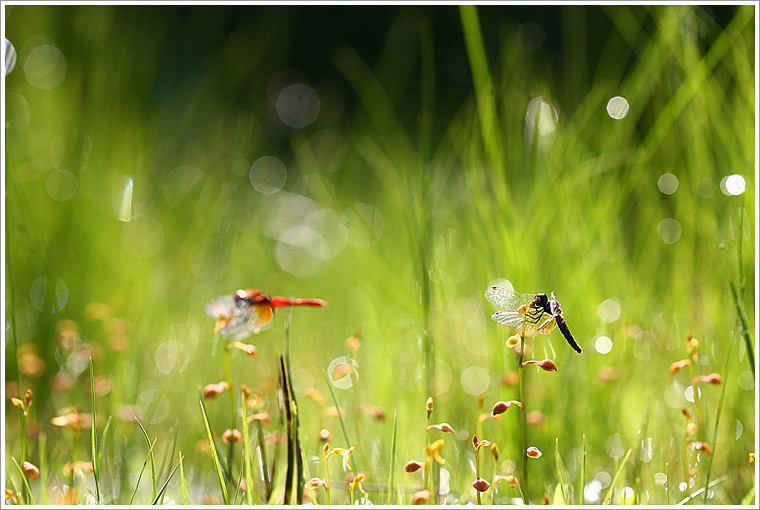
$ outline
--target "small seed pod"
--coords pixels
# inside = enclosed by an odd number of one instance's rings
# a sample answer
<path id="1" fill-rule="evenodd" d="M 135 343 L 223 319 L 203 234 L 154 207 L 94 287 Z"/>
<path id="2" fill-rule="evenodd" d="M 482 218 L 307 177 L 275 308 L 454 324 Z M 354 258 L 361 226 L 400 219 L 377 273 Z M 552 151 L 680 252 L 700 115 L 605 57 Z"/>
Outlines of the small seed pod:
<path id="1" fill-rule="evenodd" d="M 476 490 L 480 492 L 484 492 L 488 490 L 490 487 L 490 485 L 488 481 L 482 478 L 479 477 L 474 481 L 473 486 Z"/>
<path id="2" fill-rule="evenodd" d="M 538 448 L 532 446 L 527 448 L 526 452 L 528 457 L 533 459 L 537 459 L 541 457 L 542 453 Z"/>
<path id="3" fill-rule="evenodd" d="M 227 429 L 222 435 L 222 440 L 226 443 L 237 443 L 243 439 L 242 433 L 237 429 Z"/>
<path id="4" fill-rule="evenodd" d="M 424 464 L 418 461 L 414 460 L 410 460 L 405 466 L 404 468 L 406 472 L 410 473 L 415 472 L 424 467 Z"/>
<path id="5" fill-rule="evenodd" d="M 33 464 L 27 461 L 22 464 L 22 470 L 25 476 L 32 479 L 37 479 L 40 473 L 39 468 Z"/>

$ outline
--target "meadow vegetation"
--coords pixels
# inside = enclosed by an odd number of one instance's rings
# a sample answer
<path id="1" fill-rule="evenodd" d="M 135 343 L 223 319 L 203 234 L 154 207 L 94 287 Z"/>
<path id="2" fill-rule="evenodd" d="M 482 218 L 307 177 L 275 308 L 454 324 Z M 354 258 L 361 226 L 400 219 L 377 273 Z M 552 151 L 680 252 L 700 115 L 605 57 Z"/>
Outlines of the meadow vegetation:
<path id="1" fill-rule="evenodd" d="M 336 33 L 362 30 L 341 22 L 342 7 L 278 7 L 20 6 L 6 7 L 5 32 L 19 54 L 16 67 L 5 79 L 4 477 L 6 503 L 195 504 L 331 503 L 418 504 L 542 504 L 754 504 L 756 483 L 755 266 L 755 90 L 756 7 L 631 6 L 553 7 L 558 32 L 516 19 L 512 6 L 394 8 L 379 51 L 370 58 L 351 44 L 297 38 L 298 16 L 328 12 Z M 493 322 L 484 291 L 495 284 L 523 293 L 555 292 L 582 354 L 572 351 L 559 332 L 531 337 Z M 272 296 L 324 299 L 327 307 L 275 308 L 271 328 L 235 341 L 214 332 L 214 319 L 203 314 L 206 302 L 250 286 Z M 323 77 L 293 69 L 311 55 L 326 70 Z M 438 30 L 446 22 L 460 30 L 449 42 Z"/>

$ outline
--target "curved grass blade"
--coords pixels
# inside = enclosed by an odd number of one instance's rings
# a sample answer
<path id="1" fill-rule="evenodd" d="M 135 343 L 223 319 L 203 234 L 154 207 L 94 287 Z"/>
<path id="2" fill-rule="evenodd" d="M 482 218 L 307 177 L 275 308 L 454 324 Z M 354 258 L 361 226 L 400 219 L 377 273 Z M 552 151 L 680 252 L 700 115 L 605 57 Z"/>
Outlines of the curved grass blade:
<path id="1" fill-rule="evenodd" d="M 214 465 L 221 491 L 224 504 L 229 506 L 229 498 L 224 480 L 224 477 L 219 459 L 208 420 L 204 404 L 202 400 L 199 400 L 205 427 Z"/>
<path id="2" fill-rule="evenodd" d="M 562 503 L 554 503 L 559 504 L 566 505 L 568 500 L 565 491 L 564 487 L 565 483 L 561 463 L 561 458 L 559 453 L 558 440 L 558 436 L 555 440 L 555 462 L 558 474 L 559 482 L 560 494 L 562 499 Z M 558 495 L 555 492 L 555 501 Z"/>
<path id="3" fill-rule="evenodd" d="M 184 474 L 183 462 L 183 458 L 184 458 L 180 450 L 179 455 L 180 477 L 184 506 L 188 504 L 186 486 Z"/>
<path id="4" fill-rule="evenodd" d="M 140 472 L 134 489 L 129 501 L 129 505 L 132 505 L 135 496 L 138 489 L 141 478 L 149 460 L 151 457 L 153 448 L 157 440 L 157 437 L 151 445 L 149 442 L 149 450 L 143 465 Z"/>
<path id="5" fill-rule="evenodd" d="M 713 460 L 717 449 L 718 431 L 724 400 L 727 384 L 728 386 L 728 375 L 730 367 L 731 354 L 734 343 L 733 341 L 729 344 L 724 373 L 725 382 L 722 386 L 715 422 L 712 444 L 712 455 L 709 456 L 705 481 L 704 492 L 704 504 L 707 504 L 707 501 L 709 493 L 708 488 Z"/>
<path id="6" fill-rule="evenodd" d="M 620 465 L 614 477 L 610 486 L 609 492 L 609 496 L 610 496 L 608 500 L 604 502 L 604 505 L 612 504 L 611 503 L 614 496 L 614 490 L 617 482 L 625 467 L 627 461 L 632 451 L 633 450 L 629 448 Z"/>
<path id="7" fill-rule="evenodd" d="M 91 453 L 96 493 L 96 503 L 100 505 L 99 471 L 99 460 L 97 444 L 96 410 L 95 405 L 94 369 L 92 359 L 90 356 L 89 361 L 89 368 L 91 387 L 92 422 L 91 433 Z"/>
<path id="8" fill-rule="evenodd" d="M 247 405 L 244 392 L 241 391 L 242 432 L 243 436 L 244 455 L 243 462 L 243 467 L 245 475 L 246 487 L 246 501 L 249 506 L 254 504 L 254 492 L 255 494 L 252 472 L 252 460 L 250 446 L 250 441 L 249 426 L 247 414 Z"/>
<path id="9" fill-rule="evenodd" d="M 586 461 L 586 438 L 584 432 L 583 436 L 582 457 L 580 482 L 579 498 L 580 496 L 580 504 L 584 506 L 585 500 L 585 483 Z"/>
<path id="10" fill-rule="evenodd" d="M 178 433 L 179 419 L 177 418 L 173 427 L 173 436 L 171 444 L 171 449 L 167 446 L 162 461 L 161 466 L 158 471 L 159 475 L 159 479 L 165 476 L 164 471 L 167 466 L 170 466 L 170 459 L 173 458 L 176 448 Z"/>
<path id="11" fill-rule="evenodd" d="M 28 478 L 24 474 L 21 468 L 14 457 L 10 457 L 18 469 L 23 483 L 31 502 L 31 505 L 35 505 L 35 501 L 31 491 L 31 489 L 26 478 Z M 19 493 L 18 489 L 16 492 Z"/>
<path id="12" fill-rule="evenodd" d="M 397 413 L 394 409 L 394 423 L 392 437 L 391 448 L 390 471 L 388 486 L 388 496 L 387 505 L 393 505 L 395 501 L 393 501 L 395 493 L 393 489 L 394 483 L 395 461 L 396 456 L 397 424 Z"/>
<path id="13" fill-rule="evenodd" d="M 152 488 L 153 490 L 152 495 L 155 500 L 157 492 L 156 479 L 155 460 L 153 452 L 153 447 L 150 442 L 149 437 L 146 431 L 137 417 L 134 418 L 136 422 L 140 428 L 149 447 L 149 458 L 151 467 L 152 483 Z M 153 443 L 154 446 L 157 439 L 157 437 Z"/>
<path id="14" fill-rule="evenodd" d="M 180 465 L 181 459 L 171 472 L 162 486 L 157 495 L 153 500 L 152 505 L 157 505 L 162 498 L 168 484 L 174 474 Z"/>
<path id="15" fill-rule="evenodd" d="M 332 385 L 327 374 L 323 368 L 323 375 L 331 394 L 338 416 L 341 427 L 347 446 L 354 444 L 349 439 L 340 406 Z M 358 473 L 358 467 L 357 470 Z"/>
<path id="16" fill-rule="evenodd" d="M 701 494 L 705 491 L 705 487 L 702 487 L 682 500 L 677 503 L 677 505 L 684 505 Z M 728 475 L 723 475 L 712 482 L 707 488 L 709 489 L 728 479 Z"/>

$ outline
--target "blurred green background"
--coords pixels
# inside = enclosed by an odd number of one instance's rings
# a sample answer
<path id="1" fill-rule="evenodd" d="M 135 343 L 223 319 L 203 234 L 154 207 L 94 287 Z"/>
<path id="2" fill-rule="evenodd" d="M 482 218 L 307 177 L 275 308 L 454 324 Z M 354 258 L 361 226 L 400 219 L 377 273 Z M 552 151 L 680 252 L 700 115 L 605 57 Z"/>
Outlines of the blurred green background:
<path id="1" fill-rule="evenodd" d="M 689 370 L 669 376 L 669 364 L 687 357 L 686 335 L 699 339 L 698 374 L 719 373 L 725 381 L 725 401 L 718 415 L 722 387 L 700 385 L 704 423 L 695 436 L 713 446 L 714 502 L 738 504 L 754 485 L 754 468 L 746 459 L 756 448 L 755 382 L 731 284 L 738 288 L 755 341 L 755 6 L 478 6 L 481 33 L 464 27 L 456 6 L 49 6 L 5 6 L 5 34 L 19 56 L 5 83 L 5 277 L 6 479 L 15 473 L 8 458 L 19 455 L 17 414 L 7 399 L 32 387 L 35 394 L 31 436 L 46 436 L 51 487 L 64 462 L 88 458 L 87 441 L 71 453 L 68 431 L 51 426 L 50 418 L 76 403 L 90 412 L 88 358 L 92 357 L 98 382 L 98 426 L 115 417 L 106 446 L 109 501 L 126 502 L 145 455 L 145 443 L 130 414 L 136 412 L 162 452 L 170 446 L 174 426 L 196 504 L 215 491 L 210 456 L 195 447 L 205 437 L 198 402 L 202 386 L 224 380 L 223 342 L 202 310 L 208 300 L 250 286 L 272 295 L 326 299 L 327 308 L 294 309 L 290 334 L 292 366 L 309 476 L 321 476 L 319 431 L 328 428 L 333 446 L 346 446 L 322 372 L 349 363 L 357 370 L 335 383 L 358 466 L 378 488 L 388 484 L 394 414 L 398 417 L 395 483 L 410 489 L 422 480 L 400 469 L 410 459 L 423 460 L 426 398 L 435 398 L 434 423 L 449 422 L 457 434 L 445 437 L 441 503 L 474 501 L 471 436 L 496 401 L 518 398 L 508 376 L 518 362 L 503 342 L 512 332 L 493 323 L 483 293 L 490 285 L 511 285 L 518 293 L 556 292 L 583 355 L 571 351 L 558 332 L 536 338 L 531 357 L 556 361 L 558 373 L 527 370 L 527 406 L 544 416 L 530 431 L 530 442 L 545 454 L 531 465 L 531 500 L 538 502 L 556 486 L 555 439 L 577 504 L 583 436 L 588 451 L 584 501 L 599 502 L 625 450 L 634 450 L 617 488 L 636 487 L 640 502 L 663 504 L 665 463 L 670 466 L 672 504 L 705 485 L 707 458 L 689 450 L 689 462 L 699 470 L 683 488 L 683 404 L 692 409 Z M 262 407 L 275 418 L 266 433 L 277 431 L 277 357 L 284 352 L 285 309 L 276 311 L 273 327 L 248 340 L 260 350 L 257 361 L 233 350 L 233 382 L 260 390 Z M 500 474 L 520 464 L 519 414 L 508 411 L 501 422 L 484 420 L 480 434 L 501 446 Z M 228 395 L 206 404 L 215 435 L 229 427 Z M 363 334 L 358 352 L 345 344 L 358 328 Z M 497 503 L 519 496 L 514 489 L 500 488 Z M 307 397 L 309 387 L 329 398 L 326 404 Z M 365 412 L 368 404 L 384 410 L 384 420 Z M 32 438 L 29 458 L 38 462 L 39 450 Z M 181 502 L 176 479 L 167 495 Z M 382 504 L 386 497 L 370 490 L 368 499 Z"/>

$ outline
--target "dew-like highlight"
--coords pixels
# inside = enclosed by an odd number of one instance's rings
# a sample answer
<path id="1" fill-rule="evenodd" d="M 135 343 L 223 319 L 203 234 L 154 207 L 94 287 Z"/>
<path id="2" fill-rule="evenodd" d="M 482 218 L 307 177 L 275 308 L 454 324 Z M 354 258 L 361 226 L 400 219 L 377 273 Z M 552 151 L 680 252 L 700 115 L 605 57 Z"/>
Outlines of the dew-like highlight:
<path id="1" fill-rule="evenodd" d="M 678 221 L 672 218 L 666 218 L 659 222 L 657 229 L 659 235 L 666 244 L 675 244 L 680 238 L 682 231 L 680 224 Z"/>
<path id="2" fill-rule="evenodd" d="M 622 309 L 620 301 L 618 299 L 613 297 L 606 300 L 599 304 L 597 311 L 599 318 L 606 323 L 611 323 L 617 321 L 622 313 Z"/>
<path id="3" fill-rule="evenodd" d="M 744 177 L 738 174 L 733 174 L 725 177 L 721 180 L 720 187 L 723 193 L 728 196 L 735 196 L 740 195 L 745 192 L 746 184 Z"/>
<path id="4" fill-rule="evenodd" d="M 70 200 L 76 193 L 78 182 L 75 176 L 71 172 L 64 170 L 54 170 L 48 177 L 46 184 L 46 189 L 50 197 L 57 201 L 64 202 Z"/>
<path id="5" fill-rule="evenodd" d="M 658 180 L 658 188 L 663 194 L 670 195 L 676 192 L 678 188 L 679 183 L 678 178 L 674 175 L 670 173 L 664 173 Z"/>
<path id="6" fill-rule="evenodd" d="M 610 117 L 617 120 L 623 119 L 627 114 L 629 110 L 629 105 L 626 99 L 620 96 L 615 96 L 608 101 L 606 109 Z"/>
<path id="7" fill-rule="evenodd" d="M 532 140 L 534 132 L 537 130 L 539 136 L 545 136 L 550 134 L 555 130 L 558 119 L 558 113 L 556 108 L 542 97 L 539 96 L 532 99 L 528 105 L 525 117 L 525 134 L 528 140 Z"/>
<path id="8" fill-rule="evenodd" d="M 7 39 L 5 39 L 4 51 L 5 73 L 6 76 L 11 73 L 15 66 L 17 59 L 17 55 L 16 51 L 11 42 Z"/>
<path id="9" fill-rule="evenodd" d="M 269 156 L 265 156 L 256 160 L 250 168 L 249 177 L 252 186 L 258 191 L 265 194 L 272 194 L 281 190 L 284 186 L 287 176 L 287 171 L 285 166 L 279 159 Z"/>
<path id="10" fill-rule="evenodd" d="M 319 114 L 321 105 L 319 98 L 315 90 L 304 84 L 298 83 L 285 87 L 279 94 L 276 105 L 277 112 L 282 122 L 289 127 L 298 128 L 303 128 L 313 123 L 317 118 Z"/>
<path id="11" fill-rule="evenodd" d="M 67 70 L 67 62 L 62 52 L 55 46 L 49 44 L 45 44 L 36 47 L 30 52 L 25 61 L 23 69 L 27 79 L 31 85 L 44 90 L 49 90 L 59 85 L 64 80 Z"/>
<path id="12" fill-rule="evenodd" d="M 467 368 L 462 372 L 460 379 L 461 384 L 464 391 L 472 395 L 479 395 L 485 393 L 490 384 L 490 377 L 487 370 L 480 366 L 475 365 Z"/>
<path id="13" fill-rule="evenodd" d="M 612 341 L 609 337 L 605 336 L 600 336 L 596 339 L 595 344 L 595 350 L 601 354 L 607 354 L 611 351 L 612 347 Z"/>

